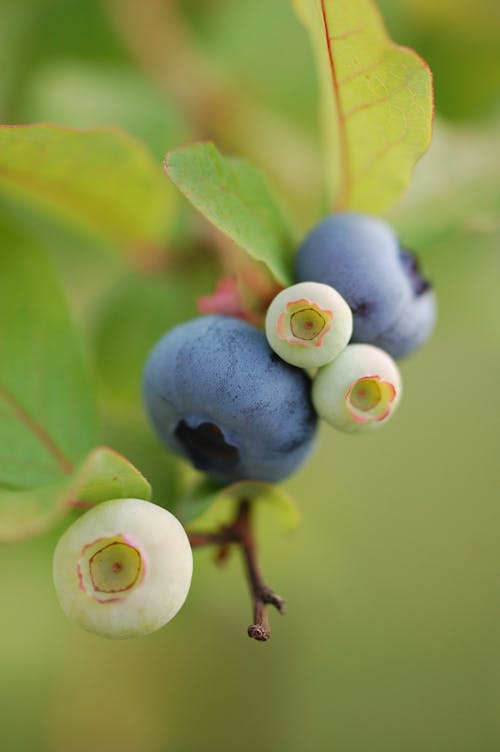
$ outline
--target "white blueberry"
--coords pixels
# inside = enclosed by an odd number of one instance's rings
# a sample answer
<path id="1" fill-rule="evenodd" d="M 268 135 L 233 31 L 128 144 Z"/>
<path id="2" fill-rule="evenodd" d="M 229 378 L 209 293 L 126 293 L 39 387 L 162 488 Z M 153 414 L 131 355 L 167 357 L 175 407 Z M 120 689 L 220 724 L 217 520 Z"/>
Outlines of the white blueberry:
<path id="1" fill-rule="evenodd" d="M 318 415 L 337 429 L 348 432 L 362 432 L 375 429 L 388 421 L 399 404 L 402 389 L 401 376 L 393 359 L 384 351 L 374 346 L 366 344 L 352 344 L 347 347 L 333 362 L 319 369 L 312 386 L 312 400 Z"/>
<path id="2" fill-rule="evenodd" d="M 265 325 L 267 338 L 270 346 L 281 358 L 290 364 L 304 368 L 314 368 L 322 366 L 331 361 L 345 348 L 351 337 L 352 331 L 352 313 L 346 302 L 338 292 L 330 286 L 319 282 L 303 282 L 284 289 L 272 301 L 267 312 Z"/>
<path id="3" fill-rule="evenodd" d="M 110 638 L 126 638 L 148 634 L 161 627 L 174 617 L 185 601 L 191 582 L 193 561 L 191 548 L 185 531 L 174 515 L 158 505 L 142 500 L 128 498 L 107 501 L 97 505 L 82 515 L 64 532 L 55 549 L 53 563 L 53 575 L 56 592 L 62 608 L 68 618 L 88 631 Z"/>

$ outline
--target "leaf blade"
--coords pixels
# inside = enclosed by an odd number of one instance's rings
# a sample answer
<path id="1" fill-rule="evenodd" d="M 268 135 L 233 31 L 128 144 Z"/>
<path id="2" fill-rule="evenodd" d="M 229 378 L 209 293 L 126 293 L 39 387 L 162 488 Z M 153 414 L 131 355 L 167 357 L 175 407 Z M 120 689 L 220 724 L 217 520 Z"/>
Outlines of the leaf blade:
<path id="1" fill-rule="evenodd" d="M 50 484 L 71 473 L 74 465 L 97 443 L 97 419 L 93 385 L 85 360 L 79 336 L 73 324 L 57 280 L 41 249 L 5 226 L 2 230 L 3 241 L 0 281 L 0 486 L 12 489 L 22 489 Z"/>
<path id="2" fill-rule="evenodd" d="M 168 176 L 184 195 L 208 220 L 245 250 L 256 260 L 264 263 L 279 282 L 286 285 L 291 283 L 292 234 L 281 209 L 261 173 L 245 159 L 223 157 L 213 143 L 199 143 L 171 150 L 165 157 L 165 169 Z"/>
<path id="3" fill-rule="evenodd" d="M 33 538 L 44 533 L 63 518 L 66 512 L 61 501 L 67 486 L 67 481 L 63 480 L 40 488 L 13 491 L 8 489 L 0 489 L 0 544 L 15 543 Z"/>
<path id="4" fill-rule="evenodd" d="M 29 539 L 42 534 L 61 521 L 73 509 L 85 510 L 98 503 L 117 498 L 128 498 L 151 499 L 151 486 L 137 468 L 127 459 L 108 447 L 100 446 L 93 449 L 70 477 L 42 487 L 15 491 L 8 489 L 0 489 L 0 543 L 12 543 Z"/>
<path id="5" fill-rule="evenodd" d="M 298 527 L 301 519 L 299 510 L 293 499 L 281 486 L 263 481 L 244 480 L 222 487 L 207 479 L 203 479 L 189 488 L 181 499 L 176 511 L 183 523 L 189 526 L 194 522 L 197 531 L 207 532 L 215 530 L 231 523 L 234 519 L 238 505 L 244 498 L 259 508 L 266 507 L 273 511 L 285 530 L 292 531 Z"/>
<path id="6" fill-rule="evenodd" d="M 143 144 L 123 131 L 109 128 L 81 130 L 46 124 L 24 126 L 0 126 L 0 189 L 20 200 L 40 207 L 52 214 L 82 226 L 126 250 L 140 246 L 157 245 L 164 240 L 168 219 L 173 203 L 173 196 L 162 177 L 161 170 Z"/>
<path id="7" fill-rule="evenodd" d="M 74 475 L 72 482 L 67 494 L 68 499 L 84 505 L 94 505 L 103 501 L 118 498 L 135 498 L 150 500 L 152 495 L 151 485 L 138 469 L 124 456 L 107 446 L 99 446 L 92 450 L 81 464 Z"/>
<path id="8" fill-rule="evenodd" d="M 335 199 L 335 210 L 354 210 L 375 213 L 383 211 L 395 202 L 408 185 L 414 164 L 430 144 L 433 110 L 432 79 L 430 69 L 414 51 L 397 45 L 390 40 L 377 7 L 372 0 L 295 0 L 296 11 L 311 35 L 319 71 L 322 94 L 322 117 L 325 134 L 326 159 L 330 192 Z"/>

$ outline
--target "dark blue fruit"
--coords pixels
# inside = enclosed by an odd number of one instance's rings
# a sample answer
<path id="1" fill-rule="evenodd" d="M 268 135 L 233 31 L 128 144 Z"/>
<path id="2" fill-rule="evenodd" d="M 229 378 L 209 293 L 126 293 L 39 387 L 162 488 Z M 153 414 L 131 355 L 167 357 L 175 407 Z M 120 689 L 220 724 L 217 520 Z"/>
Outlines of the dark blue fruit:
<path id="1" fill-rule="evenodd" d="M 316 226 L 305 239 L 297 254 L 296 271 L 298 281 L 316 281 L 331 285 L 345 298 L 353 313 L 353 341 L 373 344 L 386 349 L 394 358 L 408 355 L 429 337 L 434 325 L 436 313 L 435 297 L 430 285 L 421 275 L 413 253 L 400 248 L 397 236 L 388 224 L 381 219 L 356 213 L 339 213 L 328 217 Z"/>
<path id="2" fill-rule="evenodd" d="M 282 361 L 268 346 L 264 333 L 241 320 L 229 316 L 209 315 L 172 328 L 155 346 L 146 364 L 143 389 L 145 405 L 156 431 L 169 448 L 189 459 L 196 468 L 223 482 L 251 479 L 275 482 L 289 475 L 304 461 L 312 447 L 317 421 L 310 397 L 310 380 L 305 372 Z"/>

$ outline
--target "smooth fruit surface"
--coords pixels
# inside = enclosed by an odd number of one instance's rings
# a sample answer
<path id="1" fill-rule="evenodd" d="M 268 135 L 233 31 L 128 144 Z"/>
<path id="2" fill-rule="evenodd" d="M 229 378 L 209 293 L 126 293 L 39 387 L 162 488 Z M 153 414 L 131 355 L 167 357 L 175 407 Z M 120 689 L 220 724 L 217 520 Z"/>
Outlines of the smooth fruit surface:
<path id="1" fill-rule="evenodd" d="M 281 358 L 289 363 L 304 368 L 312 368 L 324 365 L 332 360 L 345 348 L 351 337 L 352 331 L 352 314 L 350 308 L 340 294 L 330 286 L 316 282 L 302 282 L 284 289 L 272 301 L 267 312 L 265 326 L 268 343 Z"/>
<path id="2" fill-rule="evenodd" d="M 143 389 L 145 405 L 155 429 L 164 442 L 174 451 L 185 456 L 198 469 L 223 482 L 251 479 L 275 482 L 291 474 L 305 460 L 313 445 L 317 421 L 310 397 L 310 380 L 306 373 L 282 361 L 270 348 L 263 333 L 245 322 L 229 316 L 213 315 L 199 318 L 173 328 L 157 343 L 146 364 Z"/>
<path id="3" fill-rule="evenodd" d="M 390 327 L 377 337 L 372 340 L 372 344 L 385 350 L 397 359 L 408 356 L 428 340 L 434 329 L 437 312 L 435 292 L 429 288 L 422 294 L 411 299 Z"/>
<path id="4" fill-rule="evenodd" d="M 411 252 L 400 248 L 397 236 L 386 222 L 378 218 L 352 212 L 331 215 L 318 224 L 305 239 L 298 252 L 296 262 L 297 280 L 313 280 L 331 285 L 345 298 L 353 313 L 353 342 L 380 344 L 394 357 L 408 355 L 431 335 L 435 318 L 435 297 L 430 285 L 422 276 L 414 256 Z"/>
<path id="5" fill-rule="evenodd" d="M 318 414 L 335 428 L 347 432 L 358 433 L 377 428 L 388 421 L 399 404 L 402 389 L 400 373 L 392 358 L 385 352 L 371 345 L 354 344 L 348 346 L 333 362 L 319 369 L 313 384 L 313 401 Z"/>
<path id="6" fill-rule="evenodd" d="M 53 575 L 56 592 L 62 608 L 69 619 L 90 632 L 109 638 L 124 638 L 145 635 L 159 628 L 172 619 L 184 603 L 190 586 L 193 562 L 191 549 L 185 530 L 173 514 L 153 503 L 136 499 L 117 499 L 98 504 L 75 521 L 60 538 L 54 552 Z"/>

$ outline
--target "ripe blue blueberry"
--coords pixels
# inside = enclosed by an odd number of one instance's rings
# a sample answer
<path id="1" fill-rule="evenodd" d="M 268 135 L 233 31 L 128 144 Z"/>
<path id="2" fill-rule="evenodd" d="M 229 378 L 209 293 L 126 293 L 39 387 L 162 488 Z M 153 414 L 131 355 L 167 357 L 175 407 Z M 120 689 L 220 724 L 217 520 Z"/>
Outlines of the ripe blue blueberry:
<path id="1" fill-rule="evenodd" d="M 411 253 L 400 248 L 397 236 L 387 223 L 380 219 L 356 213 L 340 213 L 329 216 L 315 227 L 302 244 L 297 255 L 296 268 L 298 281 L 317 281 L 331 285 L 345 298 L 353 313 L 353 342 L 371 343 L 384 348 L 394 357 L 406 356 L 427 339 L 433 328 L 435 317 L 435 297 L 429 283 L 421 277 L 417 263 Z"/>
<path id="2" fill-rule="evenodd" d="M 400 258 L 407 271 L 407 275 L 413 292 L 408 303 L 403 308 L 392 324 L 370 343 L 387 351 L 395 358 L 400 358 L 408 355 L 415 350 L 429 338 L 434 328 L 436 317 L 436 300 L 434 292 L 427 281 L 421 277 L 417 261 L 413 255 L 408 250 L 400 249 Z"/>
<path id="3" fill-rule="evenodd" d="M 223 482 L 251 479 L 276 482 L 291 474 L 305 459 L 312 447 L 317 421 L 310 395 L 311 381 L 305 372 L 282 361 L 270 348 L 263 333 L 244 321 L 229 316 L 209 315 L 179 325 L 167 333 L 155 346 L 146 364 L 144 378 L 144 399 L 147 411 L 159 436 L 172 450 L 187 457 L 196 468 Z"/>

